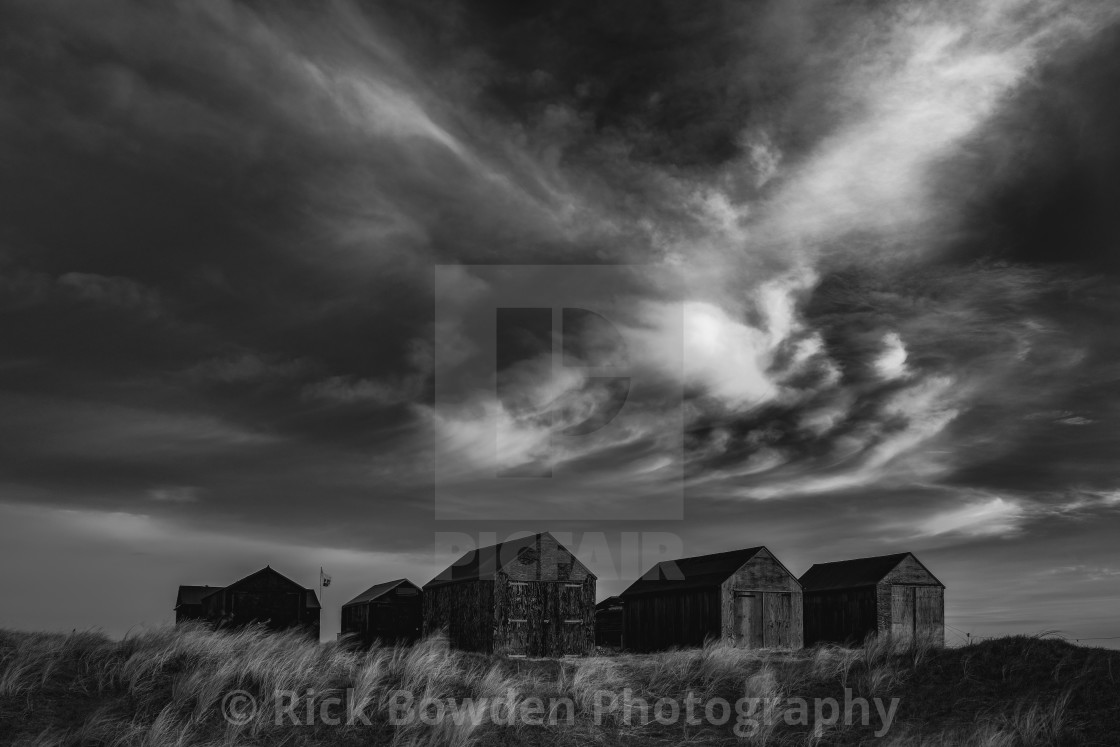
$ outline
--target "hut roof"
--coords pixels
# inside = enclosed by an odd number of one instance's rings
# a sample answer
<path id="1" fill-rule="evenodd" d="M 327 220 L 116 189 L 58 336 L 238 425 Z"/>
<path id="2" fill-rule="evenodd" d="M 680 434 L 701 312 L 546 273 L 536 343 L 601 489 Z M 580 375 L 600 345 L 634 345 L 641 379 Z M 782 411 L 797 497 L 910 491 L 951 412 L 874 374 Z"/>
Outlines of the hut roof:
<path id="1" fill-rule="evenodd" d="M 419 588 L 406 579 L 398 579 L 374 585 L 355 597 L 343 605 L 343 607 L 371 602 L 383 596 L 403 584 L 410 586 L 419 591 Z"/>
<path id="2" fill-rule="evenodd" d="M 224 587 L 218 587 L 190 585 L 180 585 L 177 593 L 175 610 L 184 605 L 197 605 L 201 604 L 203 598 L 213 592 L 219 590 Z"/>
<path id="3" fill-rule="evenodd" d="M 309 609 L 322 609 L 314 590 L 299 586 L 298 584 L 270 567 L 266 567 L 247 576 L 225 587 L 205 586 L 180 586 L 175 607 L 186 604 L 201 604 L 204 599 L 218 592 L 238 586 L 262 574 L 270 574 L 303 591 L 305 607 Z"/>
<path id="4" fill-rule="evenodd" d="M 819 591 L 872 586 L 880 582 L 904 560 L 908 557 L 915 557 L 909 552 L 889 555 L 815 564 L 801 577 L 800 581 L 805 591 Z M 930 575 L 938 584 L 944 586 L 931 573 Z M 915 562 L 921 563 L 914 558 Z"/>
<path id="5" fill-rule="evenodd" d="M 515 560 L 524 552 L 531 549 L 536 545 L 539 538 L 546 536 L 556 541 L 547 531 L 534 535 L 515 539 L 470 551 L 464 554 L 458 561 L 447 568 L 426 584 L 424 588 L 446 583 L 480 579 L 492 579 L 497 572 Z M 590 578 L 595 579 L 595 575 L 580 562 L 572 552 L 573 562 L 579 565 Z M 557 546 L 563 547 L 558 541 Z"/>
<path id="6" fill-rule="evenodd" d="M 681 559 L 672 561 L 662 561 L 649 570 L 622 593 L 623 597 L 643 593 L 718 586 L 766 547 L 755 547 Z"/>

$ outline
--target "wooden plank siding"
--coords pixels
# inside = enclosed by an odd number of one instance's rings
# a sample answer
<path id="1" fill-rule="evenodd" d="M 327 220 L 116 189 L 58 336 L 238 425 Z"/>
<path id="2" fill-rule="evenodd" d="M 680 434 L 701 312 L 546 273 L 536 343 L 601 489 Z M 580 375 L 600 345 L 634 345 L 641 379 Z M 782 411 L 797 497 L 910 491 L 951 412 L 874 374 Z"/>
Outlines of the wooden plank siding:
<path id="1" fill-rule="evenodd" d="M 938 586 L 916 587 L 916 634 L 938 646 L 944 646 L 944 589 Z"/>
<path id="2" fill-rule="evenodd" d="M 721 634 L 720 592 L 718 586 L 705 589 L 683 590 L 660 594 L 644 594 L 627 598 L 623 613 L 623 637 L 629 650 L 644 652 L 662 650 L 674 647 L 698 647 L 703 645 L 708 638 L 718 638 Z"/>
<path id="3" fill-rule="evenodd" d="M 809 646 L 824 641 L 859 644 L 869 635 L 876 633 L 879 628 L 877 613 L 877 586 L 804 594 L 804 645 Z"/>
<path id="4" fill-rule="evenodd" d="M 942 646 L 944 642 L 944 590 L 939 586 L 924 585 L 884 584 L 885 589 L 882 597 L 886 599 L 889 592 L 890 605 L 889 609 L 890 625 L 881 632 L 888 632 L 894 637 L 904 641 L 919 638 Z"/>
<path id="5" fill-rule="evenodd" d="M 409 583 L 392 589 L 375 599 L 343 605 L 341 609 L 340 629 L 342 634 L 356 637 L 359 644 L 366 649 L 378 642 L 385 645 L 414 643 L 421 636 L 423 623 L 423 599 L 420 589 Z"/>
<path id="6" fill-rule="evenodd" d="M 595 646 L 621 648 L 623 644 L 623 606 L 621 600 L 617 597 L 610 597 L 596 605 L 595 614 Z"/>
<path id="7" fill-rule="evenodd" d="M 494 582 L 487 580 L 472 580 L 438 585 L 424 590 L 423 596 L 425 636 L 442 632 L 446 634 L 450 645 L 456 648 L 489 653 L 493 652 L 493 594 Z"/>
<path id="8" fill-rule="evenodd" d="M 570 656 L 591 654 L 594 644 L 594 612 L 595 580 L 588 578 L 578 581 L 517 581 L 500 574 L 495 586 L 493 653 L 516 656 Z"/>

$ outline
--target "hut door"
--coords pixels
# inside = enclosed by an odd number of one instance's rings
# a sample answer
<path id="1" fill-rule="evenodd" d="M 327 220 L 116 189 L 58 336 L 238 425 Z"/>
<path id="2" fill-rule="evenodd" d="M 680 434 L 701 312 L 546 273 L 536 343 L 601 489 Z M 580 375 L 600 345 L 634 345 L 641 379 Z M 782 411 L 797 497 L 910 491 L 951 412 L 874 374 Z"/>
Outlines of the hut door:
<path id="1" fill-rule="evenodd" d="M 524 656 L 530 653 L 530 621 L 533 604 L 532 595 L 538 585 L 525 582 L 510 582 L 509 587 L 510 601 L 509 608 L 507 653 L 511 656 Z"/>
<path id="2" fill-rule="evenodd" d="M 738 647 L 753 648 L 761 648 L 764 644 L 764 629 L 763 625 L 764 603 L 764 595 L 760 592 L 740 592 L 736 594 L 735 643 Z"/>
<path id="3" fill-rule="evenodd" d="M 561 583 L 554 585 L 557 594 L 556 619 L 553 628 L 558 634 L 558 640 L 553 643 L 555 648 L 554 655 L 565 656 L 579 656 L 588 654 L 587 647 L 588 631 L 585 619 L 585 603 L 582 583 Z"/>
<path id="4" fill-rule="evenodd" d="M 779 593 L 767 592 L 763 596 L 765 606 L 764 613 L 764 646 L 770 648 L 789 648 L 791 644 L 791 630 L 792 602 L 790 593 Z"/>
<path id="5" fill-rule="evenodd" d="M 942 594 L 940 587 L 915 587 L 915 630 L 917 634 L 930 639 L 938 645 L 942 645 L 944 641 L 943 623 Z"/>
<path id="6" fill-rule="evenodd" d="M 891 636 L 900 640 L 908 640 L 912 638 L 915 632 L 916 617 L 915 612 L 915 597 L 916 587 L 910 586 L 892 585 L 891 590 L 892 597 L 891 612 Z"/>
<path id="7" fill-rule="evenodd" d="M 787 648 L 791 646 L 792 638 L 792 594 L 784 592 L 736 592 L 736 601 L 735 644 L 740 647 L 751 648 Z"/>

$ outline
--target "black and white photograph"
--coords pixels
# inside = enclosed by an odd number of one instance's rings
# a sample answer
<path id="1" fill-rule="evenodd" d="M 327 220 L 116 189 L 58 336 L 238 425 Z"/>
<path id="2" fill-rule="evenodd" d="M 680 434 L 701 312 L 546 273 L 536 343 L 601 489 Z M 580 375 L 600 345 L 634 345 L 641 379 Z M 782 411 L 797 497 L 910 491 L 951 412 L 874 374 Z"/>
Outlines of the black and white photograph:
<path id="1" fill-rule="evenodd" d="M 0 744 L 27 747 L 688 747 L 860 745 L 998 747 L 1120 745 L 1120 2 L 1093 0 L 0 0 Z"/>

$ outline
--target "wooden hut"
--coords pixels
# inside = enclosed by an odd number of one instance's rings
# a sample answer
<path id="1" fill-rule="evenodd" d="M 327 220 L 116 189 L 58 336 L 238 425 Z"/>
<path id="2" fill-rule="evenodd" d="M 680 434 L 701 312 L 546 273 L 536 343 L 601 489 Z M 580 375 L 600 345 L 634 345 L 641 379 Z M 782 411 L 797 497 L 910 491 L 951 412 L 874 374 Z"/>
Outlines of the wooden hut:
<path id="1" fill-rule="evenodd" d="M 719 638 L 745 648 L 802 648 L 802 590 L 797 580 L 765 546 L 659 563 L 623 592 L 623 636 L 627 650 L 653 651 L 676 647 L 699 647 L 709 638 Z"/>
<path id="2" fill-rule="evenodd" d="M 202 601 L 204 597 L 215 591 L 220 587 L 181 585 L 178 589 L 174 610 L 176 624 L 190 620 L 205 620 L 205 616 Z"/>
<path id="3" fill-rule="evenodd" d="M 942 646 L 944 641 L 944 585 L 911 553 L 896 554 L 813 565 L 800 579 L 804 590 L 805 641 L 808 646 L 818 642 L 861 643 L 869 634 L 889 634 L 906 639 L 920 636 Z"/>
<path id="4" fill-rule="evenodd" d="M 303 587 L 267 566 L 262 569 L 226 587 L 181 586 L 177 597 L 176 622 L 192 619 L 204 620 L 218 627 L 237 627 L 252 624 L 262 624 L 274 630 L 302 628 L 315 640 L 319 639 L 320 621 L 320 604 L 314 591 Z"/>
<path id="5" fill-rule="evenodd" d="M 597 646 L 619 648 L 623 646 L 623 604 L 621 596 L 612 596 L 603 600 L 596 605 L 595 620 L 595 642 Z"/>
<path id="6" fill-rule="evenodd" d="M 452 645 L 460 649 L 517 656 L 579 656 L 591 653 L 594 645 L 595 577 L 571 552 L 546 532 L 469 552 L 423 587 L 425 634 L 445 631 Z"/>
<path id="7" fill-rule="evenodd" d="M 399 579 L 372 586 L 342 606 L 341 613 L 341 635 L 354 635 L 366 649 L 376 641 L 386 644 L 404 643 L 408 644 L 417 641 L 422 633 L 423 611 L 422 589 L 406 579 Z"/>

